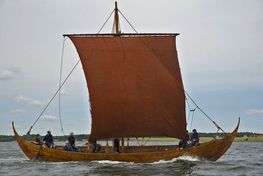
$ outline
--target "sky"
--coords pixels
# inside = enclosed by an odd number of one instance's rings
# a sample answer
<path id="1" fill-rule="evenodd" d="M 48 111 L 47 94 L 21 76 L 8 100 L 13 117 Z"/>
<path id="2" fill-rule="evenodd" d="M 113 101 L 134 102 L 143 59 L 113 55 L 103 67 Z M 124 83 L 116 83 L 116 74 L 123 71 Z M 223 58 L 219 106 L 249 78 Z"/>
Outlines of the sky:
<path id="1" fill-rule="evenodd" d="M 238 117 L 242 118 L 239 131 L 244 131 L 263 133 L 263 45 L 263 0 L 190 0 L 186 1 L 174 0 L 119 0 L 118 5 L 120 10 L 138 31 L 142 33 L 159 33 L 163 32 L 180 33 L 176 41 L 180 65 L 185 89 L 203 110 L 221 126 L 224 130 L 229 132 L 233 130 L 237 123 Z M 55 0 L 0 0 L 0 135 L 12 135 L 11 122 L 14 121 L 19 134 L 25 134 L 34 122 L 58 88 L 62 48 L 64 39 L 62 34 L 77 33 L 97 33 L 114 8 L 114 1 L 108 0 Z M 61 106 L 63 131 L 67 134 L 72 131 L 77 134 L 85 134 L 90 133 L 91 118 L 89 111 L 88 91 L 81 64 L 79 64 L 62 89 L 61 96 Z M 32 129 L 32 133 L 45 134 L 47 130 L 51 130 L 55 135 L 63 135 L 61 130 L 58 112 L 58 98 L 55 98 L 43 115 Z M 216 128 L 200 111 L 196 110 L 192 121 L 187 108 L 186 113 L 189 120 L 188 126 L 203 132 L 216 132 Z M 66 77 L 78 59 L 78 55 L 70 40 L 66 39 L 65 44 L 62 79 Z M 120 23 L 122 32 L 134 32 L 121 16 Z M 102 33 L 111 33 L 113 18 L 103 28 Z M 196 108 L 190 102 L 190 109 Z"/>

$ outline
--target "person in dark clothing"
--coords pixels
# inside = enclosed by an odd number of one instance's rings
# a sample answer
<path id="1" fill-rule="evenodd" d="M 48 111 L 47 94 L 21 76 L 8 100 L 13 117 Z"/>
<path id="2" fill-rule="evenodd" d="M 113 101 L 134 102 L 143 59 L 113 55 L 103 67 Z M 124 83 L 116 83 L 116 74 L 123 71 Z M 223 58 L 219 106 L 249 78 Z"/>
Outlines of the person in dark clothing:
<path id="1" fill-rule="evenodd" d="M 64 150 L 69 151 L 71 151 L 71 147 L 70 146 L 69 141 L 66 141 L 64 148 Z"/>
<path id="2" fill-rule="evenodd" d="M 118 138 L 115 138 L 113 142 L 114 144 L 114 151 L 118 152 L 119 153 L 120 152 L 119 148 L 120 150 L 120 142 Z"/>
<path id="3" fill-rule="evenodd" d="M 43 140 L 45 145 L 49 148 L 53 148 L 54 146 L 53 137 L 51 133 L 51 131 L 47 131 L 47 135 L 45 136 Z"/>
<path id="4" fill-rule="evenodd" d="M 70 145 L 71 146 L 75 146 L 75 138 L 73 134 L 73 132 L 71 132 L 69 138 L 68 136 L 68 141 Z"/>
<path id="5" fill-rule="evenodd" d="M 199 143 L 199 136 L 196 129 L 193 129 L 192 133 L 193 132 L 191 136 L 191 140 L 190 138 L 191 142 L 191 146 L 197 146 Z"/>
<path id="6" fill-rule="evenodd" d="M 74 132 L 71 132 L 69 137 L 68 138 L 68 147 L 66 147 L 70 149 L 68 150 L 75 151 L 79 151 L 79 150 L 75 145 L 75 137 L 73 133 Z"/>
<path id="7" fill-rule="evenodd" d="M 184 139 L 180 140 L 178 147 L 180 148 L 184 148 L 182 149 L 186 148 L 189 140 L 189 137 L 188 130 L 186 130 L 186 134 Z"/>

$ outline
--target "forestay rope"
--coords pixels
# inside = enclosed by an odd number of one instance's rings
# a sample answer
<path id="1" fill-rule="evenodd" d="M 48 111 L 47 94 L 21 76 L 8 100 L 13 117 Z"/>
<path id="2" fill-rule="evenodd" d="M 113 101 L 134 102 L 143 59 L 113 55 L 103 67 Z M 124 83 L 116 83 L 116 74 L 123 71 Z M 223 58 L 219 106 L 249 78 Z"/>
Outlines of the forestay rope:
<path id="1" fill-rule="evenodd" d="M 199 111 L 203 113 L 205 116 L 206 117 L 217 127 L 218 131 L 220 130 L 225 133 L 226 133 L 216 122 L 203 111 L 191 97 L 186 91 L 184 91 L 187 96 L 193 103 Z"/>

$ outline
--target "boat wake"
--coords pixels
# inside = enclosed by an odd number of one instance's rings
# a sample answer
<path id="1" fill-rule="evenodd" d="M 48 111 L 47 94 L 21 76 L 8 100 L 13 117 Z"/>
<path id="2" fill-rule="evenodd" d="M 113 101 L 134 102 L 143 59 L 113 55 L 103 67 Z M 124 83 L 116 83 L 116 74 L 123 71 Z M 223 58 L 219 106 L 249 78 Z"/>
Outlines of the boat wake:
<path id="1" fill-rule="evenodd" d="M 62 161 L 57 162 L 51 161 L 52 162 L 48 161 L 39 161 L 42 163 L 49 165 L 57 165 L 70 164 L 77 164 L 81 162 L 78 161 L 72 161 L 60 162 Z"/>
<path id="2" fill-rule="evenodd" d="M 124 162 L 118 161 L 104 160 L 99 160 L 95 161 L 91 161 L 94 162 L 101 164 L 134 164 L 134 162 Z"/>
<path id="3" fill-rule="evenodd" d="M 175 158 L 171 160 L 161 160 L 156 162 L 150 163 L 146 163 L 149 164 L 162 164 L 173 163 L 179 161 L 188 161 L 192 162 L 199 161 L 201 160 L 195 157 L 187 156 L 180 156 L 182 157 Z M 104 160 L 99 160 L 97 161 L 92 161 L 93 163 L 106 164 L 139 164 L 141 163 L 127 162 L 116 161 Z"/>
<path id="4" fill-rule="evenodd" d="M 180 156 L 182 157 L 175 158 L 171 160 L 161 160 L 156 162 L 150 163 L 148 164 L 162 164 L 171 163 L 179 161 L 183 161 L 181 160 L 185 161 L 189 161 L 193 162 L 201 160 L 195 157 L 187 156 Z"/>

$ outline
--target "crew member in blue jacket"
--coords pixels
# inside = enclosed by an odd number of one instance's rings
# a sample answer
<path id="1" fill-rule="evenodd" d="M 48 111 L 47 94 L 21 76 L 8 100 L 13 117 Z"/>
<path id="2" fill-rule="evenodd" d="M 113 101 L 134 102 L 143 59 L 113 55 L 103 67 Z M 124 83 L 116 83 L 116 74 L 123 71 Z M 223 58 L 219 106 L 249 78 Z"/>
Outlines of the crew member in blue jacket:
<path id="1" fill-rule="evenodd" d="M 45 136 L 43 140 L 45 145 L 49 148 L 53 148 L 54 146 L 54 142 L 53 137 L 51 133 L 51 131 L 47 131 L 47 135 Z"/>

